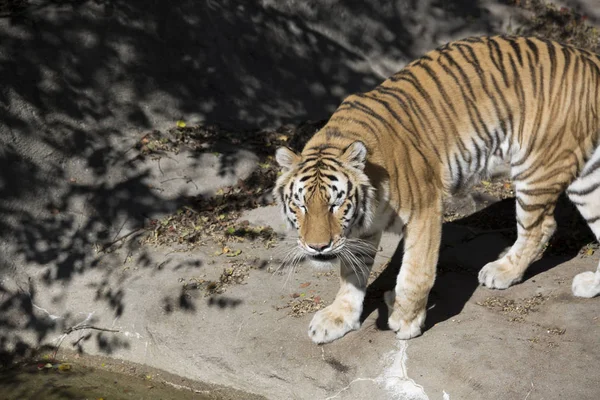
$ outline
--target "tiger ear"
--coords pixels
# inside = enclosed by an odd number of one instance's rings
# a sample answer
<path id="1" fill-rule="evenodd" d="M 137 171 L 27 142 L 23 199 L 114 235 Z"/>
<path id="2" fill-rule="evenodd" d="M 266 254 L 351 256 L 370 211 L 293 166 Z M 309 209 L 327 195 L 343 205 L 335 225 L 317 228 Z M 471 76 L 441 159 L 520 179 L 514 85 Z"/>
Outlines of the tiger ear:
<path id="1" fill-rule="evenodd" d="M 287 171 L 291 169 L 296 164 L 300 161 L 300 156 L 292 150 L 286 147 L 279 147 L 276 151 L 275 157 L 277 162 L 283 170 Z"/>
<path id="2" fill-rule="evenodd" d="M 365 165 L 368 152 L 366 147 L 363 142 L 359 141 L 355 141 L 346 148 L 343 153 L 341 157 L 344 161 L 349 163 L 356 168 L 363 169 Z"/>

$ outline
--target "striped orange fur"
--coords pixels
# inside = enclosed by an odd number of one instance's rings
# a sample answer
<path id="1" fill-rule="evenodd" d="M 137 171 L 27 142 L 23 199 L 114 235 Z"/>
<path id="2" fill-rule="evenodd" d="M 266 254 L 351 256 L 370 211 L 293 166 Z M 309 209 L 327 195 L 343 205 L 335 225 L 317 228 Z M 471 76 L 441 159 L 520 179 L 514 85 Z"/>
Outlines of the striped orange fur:
<path id="1" fill-rule="evenodd" d="M 516 195 L 518 239 L 505 256 L 483 267 L 479 275 L 480 284 L 501 290 L 521 280 L 526 269 L 540 255 L 556 227 L 553 215 L 558 196 L 566 190 L 598 238 L 600 234 L 600 57 L 591 52 L 532 37 L 497 36 L 467 39 L 450 43 L 421 57 L 371 91 L 346 98 L 323 128 L 310 139 L 300 155 L 287 148 L 278 149 L 276 156 L 284 172 L 277 181 L 275 193 L 289 224 L 299 232 L 298 246 L 304 254 L 318 264 L 332 263 L 336 258 L 340 260 L 341 288 L 333 304 L 315 314 L 308 333 L 316 343 L 329 342 L 358 327 L 367 279 L 382 231 L 392 231 L 404 236 L 404 255 L 395 290 L 385 295 L 389 310 L 389 326 L 403 339 L 419 336 L 424 322 L 428 294 L 434 283 L 441 235 L 443 198 L 466 188 L 498 158 L 509 162 Z M 573 282 L 573 291 L 577 296 L 592 297 L 600 293 L 600 265 L 598 271 L 578 275 Z"/>

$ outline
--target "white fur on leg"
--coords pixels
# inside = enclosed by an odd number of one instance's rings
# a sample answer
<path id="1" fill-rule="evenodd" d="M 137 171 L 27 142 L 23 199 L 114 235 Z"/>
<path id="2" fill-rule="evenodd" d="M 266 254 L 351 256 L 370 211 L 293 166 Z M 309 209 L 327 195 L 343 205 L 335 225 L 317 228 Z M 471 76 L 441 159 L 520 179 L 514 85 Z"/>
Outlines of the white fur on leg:
<path id="1" fill-rule="evenodd" d="M 581 273 L 575 276 L 572 283 L 572 291 L 575 296 L 580 297 L 587 298 L 591 298 L 596 296 L 600 294 L 600 266 L 599 269 L 596 273 L 590 271 Z"/>
<path id="2" fill-rule="evenodd" d="M 361 310 L 350 310 L 346 307 L 342 307 L 339 303 L 334 302 L 333 304 L 317 312 L 313 318 L 309 326 L 308 334 L 312 341 L 318 344 L 331 342 L 343 336 L 347 333 L 360 327 L 360 316 Z"/>
<path id="3" fill-rule="evenodd" d="M 422 327 L 424 323 L 426 314 L 425 310 L 419 313 L 415 319 L 411 321 L 408 321 L 403 318 L 399 310 L 394 310 L 396 294 L 395 291 L 387 291 L 384 295 L 384 299 L 388 308 L 388 325 L 392 330 L 396 332 L 396 336 L 398 339 L 407 340 L 421 335 L 422 331 Z"/>
<path id="4" fill-rule="evenodd" d="M 332 304 L 316 313 L 309 326 L 308 334 L 314 343 L 326 343 L 331 342 L 343 336 L 347 333 L 360 327 L 360 317 L 362 310 L 364 295 L 364 289 L 355 286 L 351 284 L 345 283 L 340 289 L 336 298 Z"/>
<path id="5" fill-rule="evenodd" d="M 507 259 L 503 257 L 496 261 L 486 264 L 480 271 L 478 277 L 479 282 L 489 288 L 498 289 L 505 289 L 521 281 L 522 277 L 519 273 L 515 273 L 515 269 Z"/>

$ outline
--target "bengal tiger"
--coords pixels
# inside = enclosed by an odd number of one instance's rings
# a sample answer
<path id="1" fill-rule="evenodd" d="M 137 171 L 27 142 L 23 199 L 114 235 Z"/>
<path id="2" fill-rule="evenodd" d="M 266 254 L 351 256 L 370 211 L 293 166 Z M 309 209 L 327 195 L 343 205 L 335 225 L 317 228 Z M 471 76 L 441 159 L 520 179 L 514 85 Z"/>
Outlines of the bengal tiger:
<path id="1" fill-rule="evenodd" d="M 565 190 L 600 241 L 600 57 L 592 52 L 534 37 L 495 36 L 469 38 L 447 44 L 414 61 L 371 91 L 347 96 L 324 126 L 309 140 L 300 154 L 286 147 L 277 148 L 276 159 L 282 170 L 274 188 L 274 194 L 290 227 L 298 231 L 297 252 L 319 266 L 340 264 L 341 286 L 332 304 L 316 313 L 309 326 L 309 336 L 316 343 L 330 342 L 359 327 L 367 281 L 383 230 L 395 232 L 403 238 L 404 254 L 394 291 L 385 292 L 384 298 L 388 308 L 388 324 L 401 340 L 420 336 L 425 319 L 428 295 L 434 283 L 440 245 L 444 198 L 468 187 L 498 159 L 508 162 L 515 192 L 518 238 L 506 254 L 484 266 L 478 274 L 479 282 L 489 288 L 504 289 L 520 281 L 529 265 L 539 257 L 556 228 L 554 209 L 559 195 Z M 585 272 L 575 276 L 571 288 L 575 296 L 594 297 L 600 293 L 600 264 L 596 272 Z"/>

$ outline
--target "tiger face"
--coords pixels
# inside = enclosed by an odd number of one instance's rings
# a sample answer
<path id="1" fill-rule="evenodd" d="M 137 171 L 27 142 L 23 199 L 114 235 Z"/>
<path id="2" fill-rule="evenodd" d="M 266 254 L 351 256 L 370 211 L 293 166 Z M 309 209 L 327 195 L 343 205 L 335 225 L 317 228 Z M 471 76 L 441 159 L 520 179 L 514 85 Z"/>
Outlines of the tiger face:
<path id="1" fill-rule="evenodd" d="M 285 147 L 279 148 L 276 153 L 276 160 L 282 168 L 282 175 L 278 178 L 274 192 L 289 227 L 298 231 L 298 245 L 303 254 L 311 259 L 317 264 L 331 262 L 344 251 L 349 235 L 367 230 L 373 217 L 371 214 L 374 191 L 364 171 L 367 154 L 367 150 L 363 142 L 357 141 L 344 148 L 326 144 L 308 148 L 300 155 Z"/>

